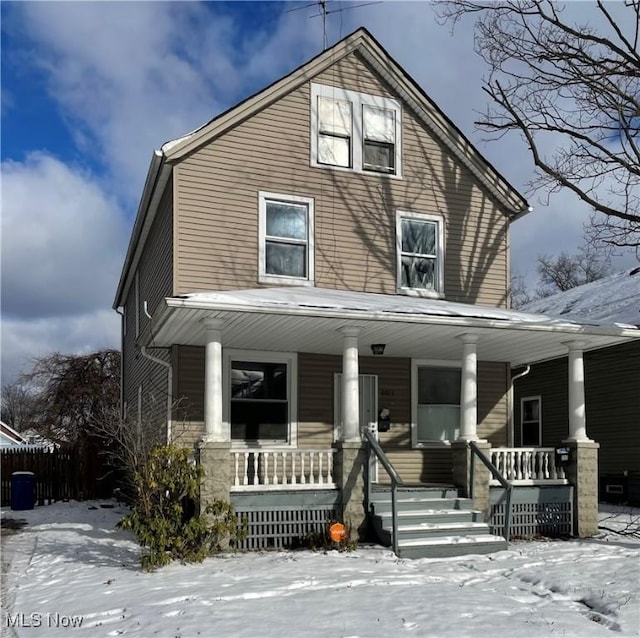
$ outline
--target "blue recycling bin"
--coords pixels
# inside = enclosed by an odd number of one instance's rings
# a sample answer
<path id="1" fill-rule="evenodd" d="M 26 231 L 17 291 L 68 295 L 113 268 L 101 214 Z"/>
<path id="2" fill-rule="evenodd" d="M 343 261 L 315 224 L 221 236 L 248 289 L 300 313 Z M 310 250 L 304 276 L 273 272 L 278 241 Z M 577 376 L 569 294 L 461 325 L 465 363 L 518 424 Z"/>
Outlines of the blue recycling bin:
<path id="1" fill-rule="evenodd" d="M 35 476 L 33 472 L 16 472 L 12 473 L 11 494 L 11 510 L 30 510 L 34 508 L 35 500 Z"/>

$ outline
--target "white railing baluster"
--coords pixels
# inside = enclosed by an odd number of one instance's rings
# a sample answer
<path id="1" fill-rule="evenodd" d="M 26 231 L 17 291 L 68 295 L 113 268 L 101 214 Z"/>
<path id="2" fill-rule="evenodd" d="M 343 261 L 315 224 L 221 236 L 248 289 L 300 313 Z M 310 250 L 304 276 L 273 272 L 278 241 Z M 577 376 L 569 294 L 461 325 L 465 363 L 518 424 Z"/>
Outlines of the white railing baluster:
<path id="1" fill-rule="evenodd" d="M 270 448 L 269 450 L 245 448 L 240 450 L 232 450 L 232 491 L 257 489 L 284 490 L 293 485 L 304 488 L 336 489 L 333 475 L 335 449 L 306 449 Z"/>
<path id="2" fill-rule="evenodd" d="M 320 450 L 318 453 L 318 484 L 321 485 L 323 484 L 323 454 Z"/>
<path id="3" fill-rule="evenodd" d="M 291 458 L 291 484 L 294 485 L 297 483 L 296 478 L 296 461 L 297 455 L 292 453 Z"/>
<path id="4" fill-rule="evenodd" d="M 268 464 L 269 456 L 269 452 L 262 452 L 261 454 L 263 461 L 263 485 L 269 485 Z"/>
<path id="5" fill-rule="evenodd" d="M 276 452 L 274 452 L 272 456 L 273 458 L 273 463 L 272 484 L 276 486 L 279 482 L 277 471 L 277 466 L 278 456 Z"/>
<path id="6" fill-rule="evenodd" d="M 249 453 L 245 452 L 242 453 L 243 457 L 243 473 L 242 484 L 244 485 L 248 485 L 248 472 L 249 458 Z"/>
<path id="7" fill-rule="evenodd" d="M 563 468 L 555 466 L 555 448 L 529 448 L 495 448 L 491 450 L 491 461 L 506 479 L 516 484 L 536 484 L 552 482 L 556 484 L 567 483 Z M 496 485 L 498 481 L 492 480 L 491 484 Z"/>
<path id="8" fill-rule="evenodd" d="M 253 484 L 255 485 L 259 485 L 259 452 L 254 452 L 253 455 L 253 471 L 254 469 L 253 478 Z"/>

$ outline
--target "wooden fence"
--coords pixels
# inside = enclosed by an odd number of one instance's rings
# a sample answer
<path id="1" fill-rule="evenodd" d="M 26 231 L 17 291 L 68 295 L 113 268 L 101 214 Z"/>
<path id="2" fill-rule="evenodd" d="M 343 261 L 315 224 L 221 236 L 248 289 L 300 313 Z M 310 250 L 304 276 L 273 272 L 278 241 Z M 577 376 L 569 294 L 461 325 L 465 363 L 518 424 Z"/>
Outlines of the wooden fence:
<path id="1" fill-rule="evenodd" d="M 79 500 L 94 498 L 98 495 L 98 482 L 100 471 L 100 461 L 97 448 L 93 446 L 82 446 L 75 445 L 55 448 L 38 448 L 30 446 L 19 446 L 1 449 L 0 454 L 1 482 L 1 505 L 6 506 L 11 504 L 12 473 L 26 471 L 35 473 L 35 504 L 42 505 L 55 501 L 68 499 Z"/>

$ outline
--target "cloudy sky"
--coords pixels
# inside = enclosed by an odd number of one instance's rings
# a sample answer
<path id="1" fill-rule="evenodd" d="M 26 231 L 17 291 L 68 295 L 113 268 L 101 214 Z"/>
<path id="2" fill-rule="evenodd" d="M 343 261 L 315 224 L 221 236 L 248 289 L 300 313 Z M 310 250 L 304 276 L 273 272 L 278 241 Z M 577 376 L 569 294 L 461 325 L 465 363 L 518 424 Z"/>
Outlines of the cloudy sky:
<path id="1" fill-rule="evenodd" d="M 0 6 L 2 22 L 2 383 L 7 383 L 35 357 L 52 351 L 75 352 L 119 344 L 119 317 L 111 307 L 130 231 L 152 152 L 166 141 L 182 135 L 303 63 L 323 49 L 323 26 L 314 3 L 280 2 L 135 2 L 5 2 Z M 533 168 L 521 140 L 515 135 L 497 142 L 485 142 L 472 123 L 486 103 L 481 88 L 484 67 L 473 51 L 473 24 L 461 24 L 452 36 L 449 27 L 439 25 L 428 2 L 385 2 L 353 9 L 356 3 L 331 3 L 326 32 L 330 45 L 360 26 L 365 26 L 509 180 L 524 192 Z M 533 276 L 536 256 L 575 250 L 582 240 L 582 226 L 590 213 L 569 194 L 559 194 L 548 202 L 534 194 L 527 194 L 535 211 L 512 228 L 512 269 Z M 588 4 L 573 5 L 572 10 L 589 12 Z"/>

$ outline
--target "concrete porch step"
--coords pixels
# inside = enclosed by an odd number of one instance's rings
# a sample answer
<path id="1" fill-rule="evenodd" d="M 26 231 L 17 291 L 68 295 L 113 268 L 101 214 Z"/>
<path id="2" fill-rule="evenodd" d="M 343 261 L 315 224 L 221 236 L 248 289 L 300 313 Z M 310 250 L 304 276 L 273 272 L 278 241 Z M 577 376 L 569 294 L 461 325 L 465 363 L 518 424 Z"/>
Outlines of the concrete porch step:
<path id="1" fill-rule="evenodd" d="M 400 507 L 398 509 L 398 522 L 402 525 L 417 525 L 421 523 L 436 523 L 449 522 L 453 523 L 464 522 L 470 523 L 483 521 L 482 513 L 473 510 L 447 509 L 413 509 L 405 510 Z M 381 522 L 383 526 L 391 528 L 392 524 L 392 511 L 386 511 L 374 514 Z"/>
<path id="2" fill-rule="evenodd" d="M 403 511 L 416 510 L 427 510 L 431 511 L 446 510 L 469 511 L 473 509 L 473 503 L 470 499 L 466 499 L 455 497 L 438 498 L 418 496 L 407 496 L 399 494 L 397 499 L 398 509 Z M 385 496 L 381 498 L 375 498 L 371 503 L 374 513 L 381 514 L 392 511 L 392 501 L 391 496 Z"/>
<path id="3" fill-rule="evenodd" d="M 444 557 L 478 553 L 483 554 L 506 549 L 507 544 L 502 538 L 491 534 L 481 512 L 475 511 L 471 500 L 459 497 L 457 490 L 450 486 L 409 486 L 398 489 L 397 498 L 398 528 L 398 555 L 407 558 Z M 372 493 L 370 507 L 370 522 L 380 542 L 388 546 L 393 545 L 392 502 L 390 489 L 378 489 Z"/>
<path id="4" fill-rule="evenodd" d="M 455 535 L 436 538 L 403 540 L 399 541 L 398 553 L 399 557 L 412 559 L 425 558 L 437 558 L 459 556 L 474 554 L 487 554 L 507 549 L 507 543 L 503 538 L 486 533 L 468 536 L 461 536 Z"/>

